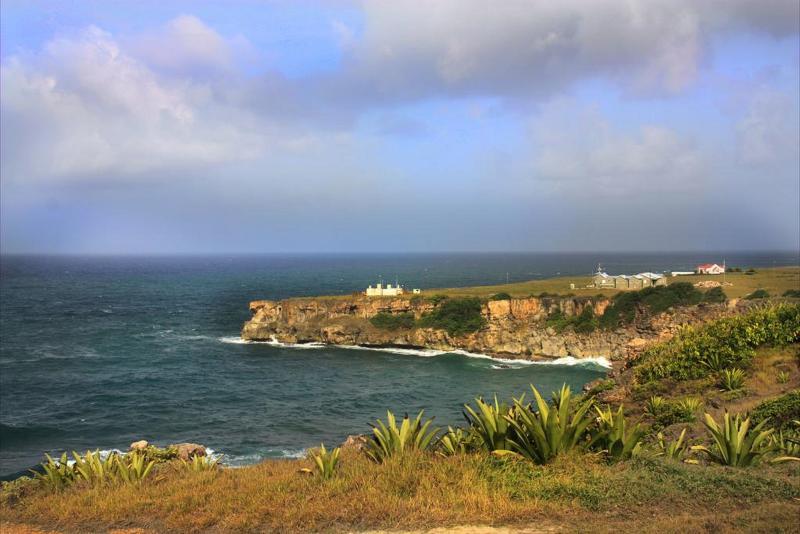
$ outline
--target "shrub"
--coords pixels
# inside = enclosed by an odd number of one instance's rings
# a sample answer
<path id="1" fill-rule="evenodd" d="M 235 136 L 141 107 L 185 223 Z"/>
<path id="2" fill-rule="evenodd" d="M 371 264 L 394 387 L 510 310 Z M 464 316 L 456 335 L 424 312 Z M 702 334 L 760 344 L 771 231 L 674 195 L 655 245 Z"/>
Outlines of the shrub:
<path id="1" fill-rule="evenodd" d="M 738 368 L 733 368 L 731 369 L 724 369 L 720 376 L 719 384 L 725 391 L 737 391 L 743 388 L 744 385 L 745 375 L 744 371 Z"/>
<path id="2" fill-rule="evenodd" d="M 770 400 L 764 401 L 749 412 L 750 418 L 756 423 L 769 420 L 769 425 L 777 429 L 785 429 L 790 428 L 793 420 L 800 420 L 800 390 L 795 390 Z"/>
<path id="3" fill-rule="evenodd" d="M 144 452 L 138 452 L 134 451 L 126 455 L 115 457 L 117 473 L 121 481 L 131 484 L 137 484 L 147 477 L 156 463 L 156 460 L 149 460 Z"/>
<path id="4" fill-rule="evenodd" d="M 703 297 L 703 301 L 709 303 L 724 303 L 727 299 L 726 295 L 721 287 L 715 287 L 710 289 L 705 293 Z"/>
<path id="5" fill-rule="evenodd" d="M 182 465 L 186 470 L 194 472 L 215 471 L 219 466 L 219 459 L 212 459 L 207 456 L 200 456 L 196 455 L 191 458 L 191 461 L 181 460 Z"/>
<path id="6" fill-rule="evenodd" d="M 782 296 L 784 297 L 793 298 L 800 298 L 800 289 L 790 289 L 786 291 L 785 291 Z"/>
<path id="7" fill-rule="evenodd" d="M 45 454 L 46 461 L 41 464 L 42 472 L 34 472 L 34 477 L 47 487 L 53 490 L 60 490 L 70 485 L 75 481 L 76 477 L 73 467 L 69 464 L 66 452 L 62 454 L 59 460 L 54 460 L 49 454 Z"/>
<path id="8" fill-rule="evenodd" d="M 325 480 L 330 479 L 333 475 L 337 466 L 341 450 L 340 448 L 336 448 L 331 451 L 327 451 L 323 443 L 321 444 L 319 450 L 313 453 L 312 454 L 317 471 L 321 478 Z"/>
<path id="9" fill-rule="evenodd" d="M 559 333 L 570 327 L 577 333 L 591 333 L 598 327 L 599 321 L 595 316 L 592 306 L 586 305 L 579 315 L 570 317 L 565 316 L 559 309 L 550 314 L 546 320 L 546 326 L 551 327 Z"/>
<path id="10" fill-rule="evenodd" d="M 658 456 L 663 456 L 672 460 L 679 460 L 684 457 L 688 448 L 688 445 L 685 440 L 686 429 L 683 429 L 677 440 L 670 442 L 665 441 L 662 433 L 659 432 L 657 436 Z"/>
<path id="11" fill-rule="evenodd" d="M 644 382 L 666 378 L 681 380 L 703 378 L 711 373 L 734 367 L 747 367 L 753 357 L 755 348 L 762 345 L 781 346 L 800 340 L 800 305 L 780 304 L 758 309 L 746 314 L 717 320 L 699 327 L 686 327 L 669 341 L 652 346 L 644 351 L 637 362 L 636 379 Z"/>
<path id="12" fill-rule="evenodd" d="M 653 396 L 645 402 L 645 412 L 649 414 L 654 417 L 656 417 L 660 414 L 666 409 L 668 405 L 667 400 L 660 396 Z"/>
<path id="13" fill-rule="evenodd" d="M 594 433 L 591 442 L 594 448 L 599 449 L 607 453 L 612 460 L 617 461 L 628 459 L 638 451 L 644 432 L 638 423 L 630 430 L 627 425 L 622 406 L 615 413 L 609 407 L 604 410 L 596 408 L 598 415 L 598 426 Z"/>
<path id="14" fill-rule="evenodd" d="M 394 314 L 383 312 L 379 312 L 370 319 L 370 323 L 377 328 L 389 330 L 406 329 L 414 327 L 415 323 L 415 319 L 413 313 L 408 312 L 406 313 Z"/>
<path id="15" fill-rule="evenodd" d="M 779 371 L 777 374 L 776 379 L 778 383 L 783 384 L 784 384 L 788 383 L 790 376 L 788 372 L 786 371 Z"/>
<path id="16" fill-rule="evenodd" d="M 769 298 L 770 294 L 766 290 L 762 289 L 758 289 L 744 297 L 744 299 L 749 300 L 762 299 Z"/>
<path id="17" fill-rule="evenodd" d="M 438 454 L 445 456 L 453 456 L 459 454 L 464 454 L 474 449 L 474 434 L 461 428 L 448 427 L 448 430 L 439 440 Z"/>
<path id="18" fill-rule="evenodd" d="M 373 427 L 373 434 L 372 439 L 367 441 L 365 452 L 373 461 L 380 463 L 393 456 L 401 456 L 409 449 L 426 450 L 438 432 L 438 429 L 430 429 L 433 419 L 429 419 L 423 423 L 422 418 L 425 410 L 421 410 L 413 421 L 406 414 L 400 426 L 397 426 L 395 416 L 391 411 L 387 411 L 387 426 L 379 419 Z"/>
<path id="19" fill-rule="evenodd" d="M 733 419 L 728 412 L 725 412 L 722 427 L 714 420 L 712 416 L 706 413 L 704 424 L 714 439 L 714 444 L 712 448 L 701 446 L 693 446 L 692 450 L 703 452 L 712 462 L 735 467 L 746 467 L 757 464 L 768 454 L 775 450 L 770 445 L 769 440 L 772 430 L 761 430 L 767 422 L 763 421 L 751 429 L 749 418 L 742 421 L 738 414 Z"/>
<path id="20" fill-rule="evenodd" d="M 522 399 L 515 399 L 515 417 L 506 417 L 514 429 L 514 436 L 508 440 L 514 452 L 538 464 L 545 464 L 558 455 L 575 448 L 585 435 L 588 427 L 592 420 L 587 413 L 593 404 L 592 401 L 573 403 L 569 386 L 565 384 L 558 393 L 553 393 L 552 406 L 543 399 L 536 388 L 531 385 L 536 404 L 537 411 L 533 411 L 530 405 L 524 405 Z"/>
<path id="21" fill-rule="evenodd" d="M 487 403 L 481 398 L 475 399 L 477 410 L 468 405 L 464 405 L 465 410 L 464 415 L 480 446 L 490 452 L 498 450 L 506 450 L 510 448 L 509 435 L 513 430 L 509 422 L 514 416 L 514 408 L 509 406 L 505 403 L 500 403 L 495 395 L 494 404 Z"/>
<path id="22" fill-rule="evenodd" d="M 656 427 L 665 428 L 677 423 L 690 422 L 695 421 L 695 413 L 698 408 L 699 410 L 700 400 L 691 398 L 683 399 L 677 402 L 671 402 L 659 396 L 653 396 L 645 403 L 645 412 L 654 418 Z"/>
<path id="23" fill-rule="evenodd" d="M 489 296 L 489 300 L 495 301 L 500 300 L 509 300 L 513 297 L 507 293 L 505 292 L 501 292 L 495 294 L 490 297 Z"/>
<path id="24" fill-rule="evenodd" d="M 448 299 L 449 298 L 445 295 L 438 294 L 431 296 L 428 300 L 435 306 L 439 305 L 442 302 Z"/>
<path id="25" fill-rule="evenodd" d="M 633 322 L 636 317 L 637 309 L 650 314 L 658 314 L 672 307 L 694 305 L 702 301 L 704 295 L 689 282 L 678 282 L 664 286 L 650 287 L 637 291 L 630 291 L 619 293 L 615 295 L 610 306 L 606 310 L 599 323 L 603 328 L 609 329 Z"/>
<path id="26" fill-rule="evenodd" d="M 485 325 L 485 320 L 481 313 L 483 307 L 479 298 L 454 298 L 444 300 L 431 312 L 423 316 L 418 323 L 420 326 L 446 330 L 450 336 L 457 336 L 477 331 Z"/>

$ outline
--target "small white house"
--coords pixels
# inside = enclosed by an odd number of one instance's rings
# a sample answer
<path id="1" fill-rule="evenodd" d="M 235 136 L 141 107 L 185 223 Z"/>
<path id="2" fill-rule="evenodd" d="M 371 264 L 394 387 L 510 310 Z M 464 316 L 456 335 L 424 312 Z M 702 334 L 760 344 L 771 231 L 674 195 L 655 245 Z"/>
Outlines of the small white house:
<path id="1" fill-rule="evenodd" d="M 385 286 L 381 283 L 379 283 L 374 287 L 370 285 L 366 290 L 366 295 L 371 297 L 374 296 L 398 296 L 404 294 L 404 288 L 398 284 L 394 286 L 392 284 L 388 284 Z"/>
<path id="2" fill-rule="evenodd" d="M 715 264 L 701 264 L 697 266 L 696 270 L 698 274 L 718 275 L 725 273 L 725 267 L 714 263 Z"/>

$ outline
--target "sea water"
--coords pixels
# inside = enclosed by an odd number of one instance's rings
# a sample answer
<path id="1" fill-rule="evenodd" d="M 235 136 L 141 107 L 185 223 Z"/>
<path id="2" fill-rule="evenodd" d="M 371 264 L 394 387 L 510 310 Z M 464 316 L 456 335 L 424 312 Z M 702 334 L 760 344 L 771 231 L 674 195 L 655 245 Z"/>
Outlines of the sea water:
<path id="1" fill-rule="evenodd" d="M 701 261 L 719 261 L 721 254 L 622 255 L 574 254 L 444 254 L 440 255 L 324 255 L 208 257 L 74 257 L 4 256 L 0 260 L 0 476 L 12 476 L 40 461 L 44 452 L 125 449 L 133 440 L 146 439 L 159 445 L 187 441 L 201 443 L 217 451 L 232 466 L 273 458 L 297 456 L 322 442 L 333 447 L 351 434 L 368 432 L 370 423 L 390 409 L 399 415 L 423 409 L 441 425 L 462 423 L 462 405 L 478 396 L 508 398 L 528 391 L 531 383 L 547 394 L 567 382 L 574 390 L 606 373 L 601 361 L 583 362 L 565 358 L 548 365 L 498 361 L 472 354 L 401 350 L 388 351 L 314 345 L 301 347 L 269 343 L 243 343 L 237 335 L 248 314 L 249 300 L 323 294 L 350 294 L 381 278 L 420 288 L 492 284 L 562 275 L 588 275 L 599 260 L 613 272 L 684 270 Z M 791 254 L 727 254 L 728 265 L 765 266 L 797 263 Z"/>

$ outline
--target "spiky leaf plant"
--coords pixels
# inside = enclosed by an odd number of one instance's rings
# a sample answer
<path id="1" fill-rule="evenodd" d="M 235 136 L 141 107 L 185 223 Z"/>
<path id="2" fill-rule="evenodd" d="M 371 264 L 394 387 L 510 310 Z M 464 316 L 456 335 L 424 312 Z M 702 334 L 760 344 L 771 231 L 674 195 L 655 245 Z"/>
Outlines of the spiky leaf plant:
<path id="1" fill-rule="evenodd" d="M 640 446 L 644 431 L 638 423 L 632 428 L 628 427 L 622 405 L 616 412 L 612 412 L 610 408 L 602 409 L 595 407 L 598 416 L 597 420 L 598 424 L 591 441 L 592 445 L 596 448 L 606 452 L 611 459 L 616 461 L 628 459 L 635 454 Z"/>
<path id="2" fill-rule="evenodd" d="M 393 456 L 401 456 L 407 451 L 412 449 L 421 450 L 426 450 L 438 433 L 438 428 L 430 428 L 433 418 L 429 419 L 423 423 L 424 409 L 413 420 L 406 414 L 399 427 L 392 411 L 387 411 L 387 425 L 379 419 L 373 427 L 373 434 L 372 439 L 368 440 L 364 450 L 368 457 L 375 461 L 380 463 Z"/>
<path id="3" fill-rule="evenodd" d="M 474 448 L 475 436 L 473 432 L 457 427 L 448 427 L 448 431 L 441 437 L 439 441 L 437 453 L 443 456 L 452 456 L 460 454 L 465 454 Z"/>
<path id="4" fill-rule="evenodd" d="M 714 445 L 710 448 L 703 446 L 695 446 L 691 449 L 704 453 L 713 462 L 725 465 L 739 467 L 746 467 L 758 464 L 767 455 L 775 450 L 768 441 L 774 430 L 762 430 L 768 421 L 763 421 L 751 429 L 749 417 L 742 422 L 740 414 L 733 417 L 727 411 L 723 417 L 722 425 L 718 424 L 710 414 L 706 413 L 704 424 L 714 439 Z"/>
<path id="5" fill-rule="evenodd" d="M 87 451 L 83 456 L 73 450 L 74 463 L 73 468 L 77 477 L 87 481 L 94 485 L 109 482 L 113 482 L 117 480 L 116 465 L 116 459 L 118 454 L 114 452 L 107 454 L 104 459 L 98 450 L 94 451 Z"/>
<path id="6" fill-rule="evenodd" d="M 146 454 L 135 452 L 131 452 L 123 456 L 115 456 L 116 463 L 115 468 L 116 474 L 121 482 L 132 484 L 138 484 L 148 476 L 156 462 L 155 460 L 148 460 Z"/>
<path id="7" fill-rule="evenodd" d="M 544 400 L 535 387 L 531 385 L 537 410 L 533 411 L 531 406 L 523 404 L 522 399 L 515 399 L 514 417 L 505 417 L 514 429 L 514 437 L 508 439 L 512 451 L 538 464 L 546 463 L 558 455 L 574 448 L 586 434 L 586 430 L 592 420 L 587 413 L 592 405 L 592 401 L 575 404 L 572 403 L 570 388 L 565 383 L 559 392 L 554 393 L 552 406 Z"/>
<path id="8" fill-rule="evenodd" d="M 786 371 L 779 371 L 776 378 L 778 383 L 783 384 L 784 384 L 788 383 L 790 376 L 788 372 Z"/>
<path id="9" fill-rule="evenodd" d="M 513 419 L 514 407 L 510 407 L 505 403 L 500 403 L 495 395 L 493 404 L 486 403 L 482 398 L 475 398 L 477 409 L 473 409 L 470 405 L 464 405 L 465 410 L 464 415 L 478 441 L 483 448 L 490 452 L 498 450 L 510 450 L 509 434 L 513 429 L 508 420 Z"/>
<path id="10" fill-rule="evenodd" d="M 325 448 L 324 444 L 321 444 L 319 450 L 312 454 L 318 473 L 322 479 L 326 480 L 331 478 L 333 475 L 337 466 L 341 450 L 339 447 L 329 451 Z"/>
<path id="11" fill-rule="evenodd" d="M 43 485 L 53 490 L 60 490 L 68 486 L 74 482 L 76 477 L 73 467 L 69 464 L 66 452 L 61 455 L 59 460 L 54 460 L 49 454 L 45 454 L 46 461 L 41 464 L 43 472 L 31 471 L 36 479 L 40 481 Z"/>
<path id="12" fill-rule="evenodd" d="M 181 460 L 182 464 L 186 470 L 194 472 L 212 471 L 218 469 L 220 458 L 212 459 L 207 456 L 202 456 L 196 455 L 191 458 L 191 461 Z"/>
<path id="13" fill-rule="evenodd" d="M 660 414 L 666 409 L 667 405 L 667 401 L 663 397 L 659 396 L 653 396 L 645 402 L 645 412 L 649 414 L 654 417 L 656 417 Z"/>
<path id="14" fill-rule="evenodd" d="M 681 460 L 685 455 L 688 449 L 688 443 L 685 442 L 686 429 L 683 429 L 677 440 L 669 442 L 665 441 L 663 434 L 659 432 L 657 435 L 658 455 L 673 460 Z"/>
<path id="15" fill-rule="evenodd" d="M 720 375 L 720 386 L 727 391 L 738 391 L 744 386 L 745 374 L 743 370 L 738 368 L 734 368 L 730 369 L 724 369 Z"/>

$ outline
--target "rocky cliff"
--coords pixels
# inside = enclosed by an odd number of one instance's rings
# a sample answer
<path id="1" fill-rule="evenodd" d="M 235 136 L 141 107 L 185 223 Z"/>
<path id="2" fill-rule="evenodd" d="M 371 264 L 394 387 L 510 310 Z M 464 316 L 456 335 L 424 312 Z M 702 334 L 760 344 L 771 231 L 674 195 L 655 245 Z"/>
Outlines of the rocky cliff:
<path id="1" fill-rule="evenodd" d="M 450 336 L 446 331 L 428 328 L 415 328 L 388 330 L 374 327 L 368 319 L 381 312 L 392 314 L 411 313 L 417 318 L 434 309 L 435 305 L 430 300 L 399 298 L 369 298 L 365 296 L 353 296 L 346 298 L 305 298 L 280 301 L 258 300 L 250 303 L 252 318 L 244 324 L 241 335 L 246 340 L 297 343 L 319 342 L 342 345 L 389 346 L 459 350 L 522 359 L 573 356 L 578 358 L 602 356 L 614 360 L 624 359 L 629 352 L 639 350 L 650 342 L 668 337 L 682 324 L 695 323 L 730 312 L 732 307 L 723 305 L 692 307 L 640 321 L 633 325 L 611 331 L 599 330 L 585 334 L 577 334 L 568 329 L 559 333 L 546 326 L 545 320 L 549 314 L 559 311 L 566 316 L 578 315 L 589 305 L 597 316 L 603 314 L 610 301 L 581 298 L 517 298 L 485 302 L 481 312 L 487 323 L 480 331 L 460 336 Z"/>

